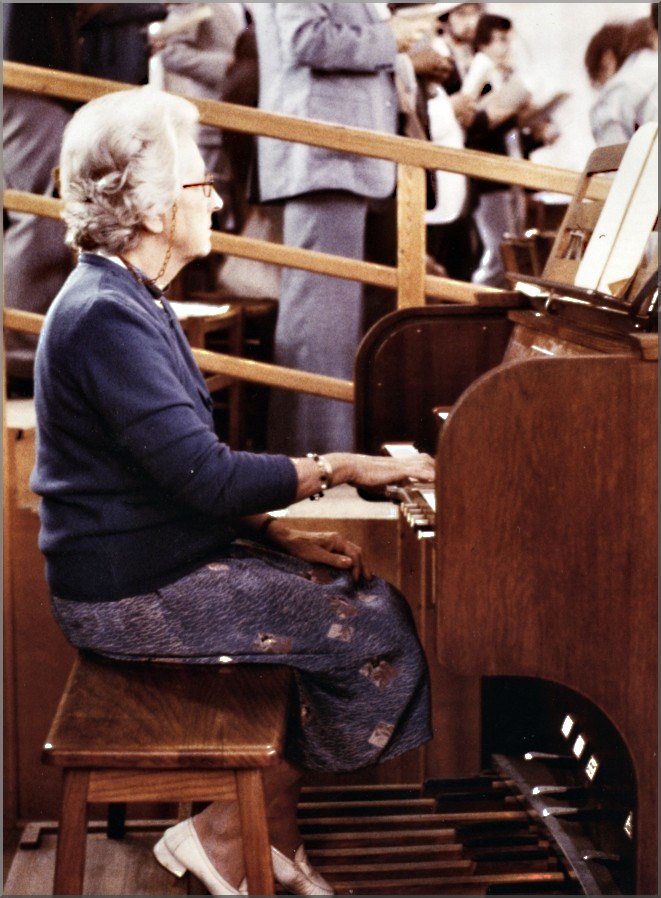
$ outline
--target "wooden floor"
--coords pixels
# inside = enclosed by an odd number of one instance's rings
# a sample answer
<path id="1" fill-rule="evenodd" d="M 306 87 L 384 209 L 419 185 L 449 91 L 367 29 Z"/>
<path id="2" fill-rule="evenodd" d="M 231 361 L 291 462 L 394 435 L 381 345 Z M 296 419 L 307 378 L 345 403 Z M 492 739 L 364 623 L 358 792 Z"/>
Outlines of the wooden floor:
<path id="1" fill-rule="evenodd" d="M 158 829 L 129 832 L 123 840 L 108 840 L 103 832 L 93 832 L 88 836 L 87 859 L 85 874 L 85 895 L 153 895 L 170 896 L 187 894 L 187 884 L 185 880 L 177 880 L 155 861 L 151 849 L 163 828 L 160 824 Z M 36 847 L 17 847 L 4 890 L 4 895 L 49 895 L 52 891 L 55 855 L 56 834 L 45 832 Z"/>

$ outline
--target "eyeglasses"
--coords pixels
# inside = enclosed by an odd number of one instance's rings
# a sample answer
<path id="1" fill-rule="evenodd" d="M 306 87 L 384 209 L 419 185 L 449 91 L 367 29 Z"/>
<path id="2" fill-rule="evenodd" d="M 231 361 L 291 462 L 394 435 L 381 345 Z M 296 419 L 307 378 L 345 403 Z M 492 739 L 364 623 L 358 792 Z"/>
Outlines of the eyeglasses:
<path id="1" fill-rule="evenodd" d="M 206 198 L 210 198 L 215 188 L 215 176 L 211 174 L 208 174 L 203 181 L 187 183 L 181 185 L 184 189 L 186 188 L 203 187 L 203 193 Z"/>

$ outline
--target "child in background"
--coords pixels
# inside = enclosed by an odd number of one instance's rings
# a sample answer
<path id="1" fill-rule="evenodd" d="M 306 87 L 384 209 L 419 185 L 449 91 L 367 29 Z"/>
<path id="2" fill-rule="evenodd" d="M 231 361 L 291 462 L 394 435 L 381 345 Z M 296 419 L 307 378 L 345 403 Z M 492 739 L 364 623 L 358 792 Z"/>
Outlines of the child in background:
<path id="1" fill-rule="evenodd" d="M 479 20 L 475 40 L 475 47 L 478 48 L 462 84 L 461 91 L 477 102 L 488 85 L 490 91 L 497 91 L 513 74 L 513 67 L 511 59 L 511 21 L 503 17 L 485 14 Z"/>
<path id="2" fill-rule="evenodd" d="M 484 118 L 476 119 L 476 125 L 469 129 L 466 136 L 466 147 L 502 155 L 522 156 L 516 118 L 529 104 L 531 95 L 521 79 L 514 71 L 511 60 L 511 21 L 505 17 L 484 13 L 478 22 L 474 43 L 476 54 L 462 84 L 462 92 L 478 103 L 478 109 L 485 109 L 489 127 L 484 127 Z M 482 256 L 472 278 L 473 282 L 493 286 L 505 286 L 503 265 L 500 246 L 505 233 L 518 234 L 526 224 L 523 191 L 498 182 L 474 180 L 472 186 L 475 207 L 474 218 L 483 246 Z"/>

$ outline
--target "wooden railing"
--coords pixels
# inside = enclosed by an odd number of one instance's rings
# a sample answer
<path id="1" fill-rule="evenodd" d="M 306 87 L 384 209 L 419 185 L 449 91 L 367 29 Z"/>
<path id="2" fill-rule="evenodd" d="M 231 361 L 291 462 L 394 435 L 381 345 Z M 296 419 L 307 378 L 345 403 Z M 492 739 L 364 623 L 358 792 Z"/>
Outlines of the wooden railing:
<path id="1" fill-rule="evenodd" d="M 573 195 L 578 183 L 580 173 L 477 151 L 438 147 L 429 142 L 297 118 L 223 102 L 186 97 L 199 108 L 201 123 L 224 129 L 317 145 L 344 152 L 391 160 L 397 164 L 397 267 L 393 267 L 336 256 L 221 232 L 212 232 L 212 249 L 217 252 L 394 289 L 398 307 L 422 305 L 427 297 L 462 303 L 476 303 L 478 294 L 496 303 L 502 291 L 425 273 L 425 169 L 439 169 L 494 181 Z M 267 384 L 352 401 L 352 383 L 199 350 L 194 351 L 202 369 Z M 113 91 L 132 89 L 132 85 L 5 61 L 3 68 L 4 87 L 83 102 Z M 5 190 L 3 204 L 6 210 L 59 218 L 61 201 L 14 190 Z M 29 321 L 16 311 L 5 310 L 4 327 L 22 330 Z M 606 178 L 593 180 L 590 197 L 604 199 L 610 186 Z M 36 326 L 33 318 L 28 329 Z"/>
<path id="2" fill-rule="evenodd" d="M 192 352 L 201 370 L 210 373 L 227 375 L 238 379 L 307 393 L 353 403 L 353 386 L 352 382 L 330 377 L 223 354 L 192 348 Z M 44 319 L 43 315 L 5 307 L 3 311 L 3 323 L 5 328 L 36 335 L 40 333 Z"/>

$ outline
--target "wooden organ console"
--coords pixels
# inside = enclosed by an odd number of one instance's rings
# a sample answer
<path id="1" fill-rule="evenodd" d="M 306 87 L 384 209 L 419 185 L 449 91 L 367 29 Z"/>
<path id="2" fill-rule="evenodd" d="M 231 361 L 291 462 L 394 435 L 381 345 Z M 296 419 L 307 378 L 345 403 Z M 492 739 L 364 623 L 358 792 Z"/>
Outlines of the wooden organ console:
<path id="1" fill-rule="evenodd" d="M 425 749 L 422 795 L 435 795 L 434 812 L 460 806 L 456 792 L 482 792 L 485 809 L 499 808 L 503 846 L 512 834 L 505 795 L 556 857 L 564 876 L 548 882 L 529 872 L 515 883 L 517 850 L 512 845 L 510 879 L 484 878 L 476 860 L 472 894 L 547 894 L 657 894 L 657 339 L 658 261 L 656 212 L 642 211 L 650 239 L 628 235 L 637 246 L 628 276 L 615 239 L 591 285 L 582 264 L 619 195 L 614 181 L 611 199 L 595 210 L 579 193 L 571 203 L 542 277 L 517 282 L 522 302 L 517 308 L 443 305 L 396 311 L 376 324 L 362 342 L 356 365 L 356 421 L 358 451 L 402 451 L 407 442 L 436 455 L 436 483 L 391 487 L 388 492 L 400 505 L 400 585 L 411 602 L 431 664 L 435 741 Z M 622 147 L 594 153 L 584 175 L 628 165 Z M 586 231 L 582 252 L 567 260 L 567 244 Z M 433 894 L 458 893 L 439 874 Z M 480 825 L 497 843 L 489 810 Z M 618 217 L 620 232 L 627 226 L 627 212 Z M 461 856 L 470 858 L 471 835 Z M 509 870 L 505 854 L 497 870 Z"/>

